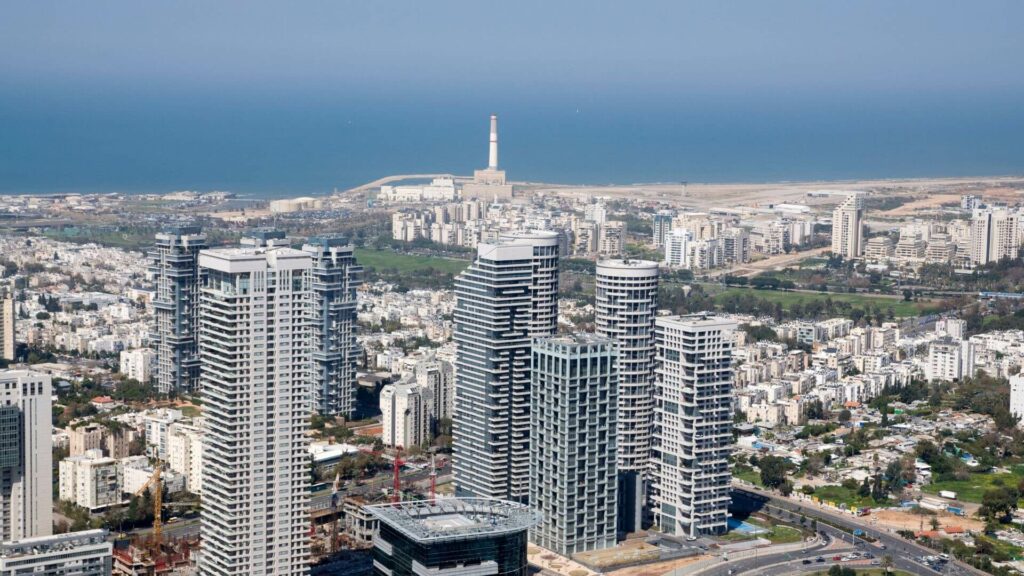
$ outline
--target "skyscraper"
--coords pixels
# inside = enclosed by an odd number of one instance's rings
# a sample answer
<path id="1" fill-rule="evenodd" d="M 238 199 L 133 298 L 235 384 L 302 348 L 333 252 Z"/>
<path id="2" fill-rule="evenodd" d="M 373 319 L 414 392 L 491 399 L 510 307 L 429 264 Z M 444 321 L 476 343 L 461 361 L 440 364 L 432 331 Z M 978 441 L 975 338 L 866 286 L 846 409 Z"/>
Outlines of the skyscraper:
<path id="1" fill-rule="evenodd" d="M 15 302 L 12 290 L 8 290 L 4 286 L 0 286 L 0 359 L 11 361 L 15 360 L 15 348 L 16 344 L 15 335 L 15 324 L 16 320 L 15 307 Z"/>
<path id="2" fill-rule="evenodd" d="M 655 522 L 664 534 L 692 536 L 722 533 L 726 530 L 731 478 L 728 459 L 732 451 L 733 383 L 732 361 L 734 321 L 703 314 L 687 316 L 659 317 L 656 322 L 658 368 L 654 388 L 655 402 L 654 433 L 652 445 L 652 494 Z"/>
<path id="3" fill-rule="evenodd" d="M 616 544 L 617 526 L 616 420 L 618 391 L 615 342 L 595 335 L 575 335 L 535 339 L 532 354 L 530 466 L 530 506 L 542 514 L 542 521 L 531 530 L 531 541 L 565 556 L 580 552 L 612 547 Z"/>
<path id="4" fill-rule="evenodd" d="M 352 246 L 343 236 L 311 238 L 301 249 L 312 256 L 313 330 L 312 334 L 313 388 L 312 392 L 313 408 L 322 415 L 350 417 L 355 409 L 355 387 L 356 365 L 359 348 L 356 338 L 356 291 L 361 282 L 362 267 L 356 264 Z"/>
<path id="5" fill-rule="evenodd" d="M 640 529 L 643 506 L 643 483 L 647 478 L 650 465 L 651 433 L 654 406 L 653 387 L 655 364 L 655 319 L 657 312 L 658 264 L 650 261 L 636 260 L 604 260 L 597 263 L 596 274 L 595 322 L 597 334 L 613 340 L 618 344 L 618 415 L 617 464 L 620 477 L 618 498 L 620 530 L 624 532 L 634 532 Z"/>
<path id="6" fill-rule="evenodd" d="M 157 354 L 156 380 L 158 390 L 163 393 L 173 391 L 194 390 L 198 382 L 199 362 L 197 347 L 198 288 L 200 279 L 200 271 L 197 261 L 199 252 L 207 247 L 206 236 L 202 234 L 199 227 L 188 226 L 169 229 L 157 234 L 155 244 L 149 253 L 149 272 L 154 282 L 154 323 L 150 339 Z"/>
<path id="7" fill-rule="evenodd" d="M 456 390 L 453 422 L 454 468 L 457 495 L 494 497 L 522 501 L 528 497 L 529 458 L 529 370 L 531 338 L 553 335 L 557 324 L 558 260 L 557 235 L 553 233 L 529 233 L 505 238 L 498 244 L 480 244 L 475 262 L 456 278 L 455 340 L 456 344 Z"/>
<path id="8" fill-rule="evenodd" d="M 0 542 L 51 535 L 52 531 L 52 498 L 51 381 L 50 375 L 22 370 L 0 370 Z"/>
<path id="9" fill-rule="evenodd" d="M 661 210 L 653 216 L 653 222 L 652 227 L 654 244 L 656 248 L 662 248 L 665 244 L 667 238 L 673 227 L 673 222 L 675 215 L 674 211 L 670 210 Z"/>
<path id="10" fill-rule="evenodd" d="M 311 375 L 309 306 L 314 297 L 310 285 L 312 258 L 309 253 L 288 248 L 235 248 L 202 251 L 198 261 L 205 274 L 200 298 L 199 343 L 205 416 L 202 533 L 204 548 L 199 570 L 205 575 L 293 575 L 306 573 L 309 553 L 308 524 L 309 487 L 306 433 L 312 379 Z"/>
<path id="11" fill-rule="evenodd" d="M 847 258 L 857 258 L 863 254 L 863 215 L 864 209 L 863 200 L 859 193 L 851 193 L 833 210 L 832 253 Z"/>

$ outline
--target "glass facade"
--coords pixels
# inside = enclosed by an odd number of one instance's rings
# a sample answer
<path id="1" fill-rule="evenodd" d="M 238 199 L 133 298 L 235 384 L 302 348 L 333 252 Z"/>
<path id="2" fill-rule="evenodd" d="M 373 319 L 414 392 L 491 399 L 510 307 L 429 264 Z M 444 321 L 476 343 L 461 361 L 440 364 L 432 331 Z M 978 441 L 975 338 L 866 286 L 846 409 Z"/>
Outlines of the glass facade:
<path id="1" fill-rule="evenodd" d="M 467 568 L 489 562 L 496 562 L 499 576 L 525 576 L 529 573 L 527 559 L 527 530 L 522 530 L 503 534 L 426 542 L 416 542 L 382 521 L 378 537 L 386 546 L 376 545 L 373 552 L 374 564 L 374 574 L 378 576 L 413 576 L 415 563 L 430 569 L 437 569 L 439 576 L 449 571 L 458 573 Z"/>

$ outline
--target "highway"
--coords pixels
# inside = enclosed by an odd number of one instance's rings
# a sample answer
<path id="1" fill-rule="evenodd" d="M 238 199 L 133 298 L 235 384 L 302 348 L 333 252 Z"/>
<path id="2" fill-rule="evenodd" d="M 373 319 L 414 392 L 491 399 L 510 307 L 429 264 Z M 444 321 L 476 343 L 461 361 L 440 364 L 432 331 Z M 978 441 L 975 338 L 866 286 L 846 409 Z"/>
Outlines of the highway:
<path id="1" fill-rule="evenodd" d="M 858 550 L 870 552 L 880 559 L 886 554 L 893 558 L 894 568 L 917 574 L 940 574 L 960 576 L 972 576 L 984 573 L 958 561 L 952 560 L 944 565 L 941 571 L 932 569 L 919 561 L 920 557 L 937 555 L 937 552 L 862 522 L 855 517 L 834 513 L 819 507 L 791 500 L 748 486 L 734 487 L 734 494 L 738 493 L 768 500 L 761 510 L 775 517 L 788 518 L 789 513 L 802 514 L 810 518 L 817 518 L 819 532 L 826 530 L 835 538 L 838 533 L 844 539 L 853 541 Z M 877 540 L 873 543 L 854 537 L 849 533 L 837 530 L 833 526 L 852 531 L 858 529 L 864 530 L 865 534 Z M 782 574 L 814 567 L 801 564 L 791 565 L 785 570 L 770 573 Z M 759 570 L 757 574 L 769 574 Z M 826 568 L 831 562 L 825 562 Z M 737 570 L 735 574 L 743 574 Z M 831 526 L 823 523 L 828 522 Z"/>

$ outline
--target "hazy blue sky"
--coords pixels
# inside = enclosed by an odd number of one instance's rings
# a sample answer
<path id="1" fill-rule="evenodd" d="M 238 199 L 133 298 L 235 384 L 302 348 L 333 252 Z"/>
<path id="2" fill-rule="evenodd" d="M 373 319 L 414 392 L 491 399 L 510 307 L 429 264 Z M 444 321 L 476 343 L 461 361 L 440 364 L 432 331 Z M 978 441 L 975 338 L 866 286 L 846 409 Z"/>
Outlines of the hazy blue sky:
<path id="1" fill-rule="evenodd" d="M 594 93 L 650 98 L 698 94 L 826 95 L 831 94 L 1011 94 L 1024 92 L 1024 1 L 851 1 L 595 2 L 591 1 L 439 2 L 316 1 L 282 2 L 24 0 L 4 3 L 0 25 L 0 87 L 28 98 L 57 90 L 278 94 L 303 93 L 310 97 L 374 94 L 389 98 L 463 95 L 533 99 L 559 95 L 578 97 Z"/>
<path id="2" fill-rule="evenodd" d="M 584 183 L 1024 174 L 1024 1 L 752 0 L 691 2 L 595 1 L 268 1 L 20 0 L 4 2 L 0 12 L 0 192 L 218 189 L 265 194 L 324 192 L 396 173 L 451 172 L 466 174 L 486 162 L 486 114 L 502 115 L 502 164 L 514 179 Z"/>

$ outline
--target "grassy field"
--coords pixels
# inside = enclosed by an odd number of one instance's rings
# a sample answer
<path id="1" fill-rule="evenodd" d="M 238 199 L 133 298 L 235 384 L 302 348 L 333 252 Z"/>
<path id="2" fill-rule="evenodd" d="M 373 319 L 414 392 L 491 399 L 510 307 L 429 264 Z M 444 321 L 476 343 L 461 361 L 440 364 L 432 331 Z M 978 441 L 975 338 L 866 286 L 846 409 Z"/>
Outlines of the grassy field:
<path id="1" fill-rule="evenodd" d="M 402 271 L 412 271 L 425 270 L 429 268 L 445 273 L 458 274 L 470 264 L 470 260 L 464 260 L 396 253 L 390 250 L 381 250 L 362 248 L 355 248 L 355 255 L 359 264 L 379 270 L 393 268 Z"/>
<path id="2" fill-rule="evenodd" d="M 760 477 L 760 472 L 751 467 L 740 465 L 736 465 L 733 470 L 733 476 L 740 479 L 751 483 L 757 486 L 763 486 Z"/>
<path id="3" fill-rule="evenodd" d="M 772 290 L 759 290 L 748 288 L 731 287 L 717 294 L 716 299 L 735 294 L 736 295 L 762 298 L 774 303 L 779 302 L 787 310 L 794 304 L 804 304 L 811 301 L 822 301 L 829 299 L 835 302 L 847 302 L 855 306 L 862 307 L 868 305 L 879 307 L 885 310 L 892 308 L 895 315 L 900 317 L 917 316 L 937 309 L 934 304 L 925 302 L 906 302 L 901 299 L 858 294 L 818 293 L 804 292 L 792 292 Z"/>
<path id="4" fill-rule="evenodd" d="M 721 537 L 722 540 L 729 541 L 739 541 L 758 538 L 764 538 L 775 544 L 791 543 L 801 541 L 803 537 L 801 530 L 793 527 L 779 524 L 775 525 L 759 519 L 748 518 L 746 522 L 755 526 L 769 530 L 769 533 L 755 534 L 748 534 L 736 531 L 731 531 Z"/>
<path id="5" fill-rule="evenodd" d="M 820 500 L 837 504 L 844 503 L 849 507 L 859 508 L 862 507 L 873 507 L 878 506 L 870 496 L 866 497 L 859 496 L 855 490 L 850 490 L 842 486 L 835 485 L 818 486 L 813 495 L 819 498 Z"/>
<path id="6" fill-rule="evenodd" d="M 980 503 L 984 494 L 988 490 L 997 486 L 999 482 L 1008 487 L 1016 487 L 1024 475 L 1024 465 L 1014 466 L 1012 473 L 986 473 L 972 474 L 967 480 L 955 480 L 936 482 L 922 487 L 923 491 L 933 495 L 944 490 L 957 492 L 957 499 L 965 502 Z"/>

